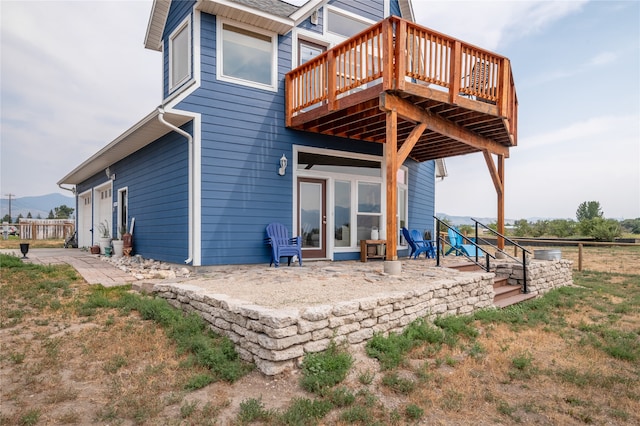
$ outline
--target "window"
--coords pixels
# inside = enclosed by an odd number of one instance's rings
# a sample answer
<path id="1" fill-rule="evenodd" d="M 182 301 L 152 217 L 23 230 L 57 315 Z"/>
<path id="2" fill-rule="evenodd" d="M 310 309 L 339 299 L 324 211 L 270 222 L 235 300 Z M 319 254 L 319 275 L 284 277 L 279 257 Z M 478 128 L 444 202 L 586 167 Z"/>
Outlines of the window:
<path id="1" fill-rule="evenodd" d="M 174 89 L 190 78 L 191 72 L 191 64 L 190 25 L 188 19 L 173 32 L 169 39 L 169 72 L 170 90 Z"/>
<path id="2" fill-rule="evenodd" d="M 252 30 L 222 22 L 218 31 L 218 53 L 217 66 L 219 79 L 276 91 L 276 36 Z"/>
<path id="3" fill-rule="evenodd" d="M 357 188 L 357 204 L 358 208 L 357 215 L 357 241 L 371 239 L 372 229 L 380 230 L 382 213 L 381 206 L 381 190 L 382 186 L 380 183 L 362 182 L 358 182 Z"/>
<path id="4" fill-rule="evenodd" d="M 298 42 L 298 66 L 303 64 L 326 51 L 326 47 L 322 45 L 308 41 L 300 39 Z"/>
<path id="5" fill-rule="evenodd" d="M 327 31 L 333 34 L 347 38 L 351 37 L 356 34 L 366 29 L 371 24 L 352 16 L 349 16 L 346 12 L 342 12 L 332 8 L 327 8 L 327 15 L 328 22 L 327 27 Z"/>
<path id="6" fill-rule="evenodd" d="M 351 228 L 351 182 L 347 181 L 342 181 L 336 180 L 334 193 L 335 197 L 334 204 L 334 243 L 335 247 L 351 247 L 351 242 L 350 230 Z"/>

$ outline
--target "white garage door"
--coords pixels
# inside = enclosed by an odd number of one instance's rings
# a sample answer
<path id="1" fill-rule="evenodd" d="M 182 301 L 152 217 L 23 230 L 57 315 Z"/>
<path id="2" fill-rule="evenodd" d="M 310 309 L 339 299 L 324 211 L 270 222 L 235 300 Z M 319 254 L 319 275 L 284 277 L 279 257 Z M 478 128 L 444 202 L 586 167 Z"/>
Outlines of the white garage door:
<path id="1" fill-rule="evenodd" d="M 112 208 L 113 204 L 112 191 L 112 185 L 110 181 L 109 184 L 94 188 L 94 227 L 93 225 L 94 233 L 94 244 L 98 242 L 101 236 L 99 231 L 100 227 L 100 224 L 107 224 L 108 229 L 112 232 Z"/>
<path id="2" fill-rule="evenodd" d="M 88 247 L 93 244 L 91 231 L 92 221 L 92 202 L 91 191 L 87 191 L 78 197 L 78 247 Z"/>

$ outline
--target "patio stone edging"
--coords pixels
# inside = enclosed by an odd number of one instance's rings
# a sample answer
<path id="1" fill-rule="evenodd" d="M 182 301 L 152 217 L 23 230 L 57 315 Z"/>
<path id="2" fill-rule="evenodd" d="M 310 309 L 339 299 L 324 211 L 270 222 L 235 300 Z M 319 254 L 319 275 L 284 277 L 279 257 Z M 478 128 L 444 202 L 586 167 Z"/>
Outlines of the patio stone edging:
<path id="1" fill-rule="evenodd" d="M 164 298 L 174 307 L 199 314 L 206 320 L 214 332 L 227 336 L 234 342 L 240 357 L 248 362 L 254 362 L 259 370 L 266 375 L 274 375 L 295 367 L 300 359 L 306 353 L 325 350 L 332 340 L 338 343 L 357 344 L 372 338 L 377 332 L 386 335 L 391 332 L 400 332 L 413 321 L 422 317 L 432 320 L 442 315 L 469 314 L 480 309 L 494 306 L 493 273 L 467 273 L 456 274 L 446 279 L 437 279 L 427 282 L 418 282 L 414 290 L 383 293 L 368 297 L 331 304 L 300 307 L 286 307 L 279 309 L 263 307 L 251 302 L 235 299 L 223 294 L 212 293 L 198 286 L 175 283 L 159 283 L 154 286 L 153 291 L 158 296 Z"/>

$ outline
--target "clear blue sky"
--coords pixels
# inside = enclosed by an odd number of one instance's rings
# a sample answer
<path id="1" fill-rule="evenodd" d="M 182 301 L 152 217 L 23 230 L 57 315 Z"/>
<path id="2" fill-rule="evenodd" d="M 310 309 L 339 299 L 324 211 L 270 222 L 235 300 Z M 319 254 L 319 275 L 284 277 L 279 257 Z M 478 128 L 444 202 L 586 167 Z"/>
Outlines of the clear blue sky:
<path id="1" fill-rule="evenodd" d="M 607 218 L 640 218 L 640 1 L 470 2 L 413 0 L 416 22 L 511 58 L 519 100 L 519 143 L 506 163 L 506 217 L 512 219 L 540 217 L 574 218 L 577 207 L 582 201 L 599 200 Z M 0 114 L 1 194 L 13 193 L 18 197 L 63 192 L 54 183 L 155 108 L 161 101 L 161 53 L 142 48 L 152 1 L 60 2 L 0 1 L 1 30 Z M 477 154 L 447 159 L 449 177 L 436 185 L 437 211 L 453 215 L 494 217 L 496 213 L 495 191 L 482 156 Z"/>

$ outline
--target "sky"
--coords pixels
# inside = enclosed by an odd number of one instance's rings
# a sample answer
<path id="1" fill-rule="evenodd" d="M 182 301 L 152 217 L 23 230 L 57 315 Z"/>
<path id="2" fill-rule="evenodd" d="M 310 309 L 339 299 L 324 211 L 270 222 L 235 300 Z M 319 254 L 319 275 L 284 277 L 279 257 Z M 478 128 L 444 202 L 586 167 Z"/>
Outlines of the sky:
<path id="1" fill-rule="evenodd" d="M 505 216 L 509 219 L 534 218 L 574 218 L 578 205 L 584 201 L 599 201 L 606 218 L 640 218 L 640 1 L 476 1 L 472 2 L 412 0 L 417 23 L 510 58 L 519 101 L 518 146 L 511 149 L 505 164 Z M 62 177 L 152 111 L 161 101 L 161 54 L 142 47 L 153 1 L 0 1 L 0 195 L 20 197 L 41 195 L 57 192 L 72 195 L 55 185 Z M 436 212 L 462 216 L 496 217 L 497 199 L 491 177 L 481 153 L 446 159 L 448 177 L 436 183 Z"/>

